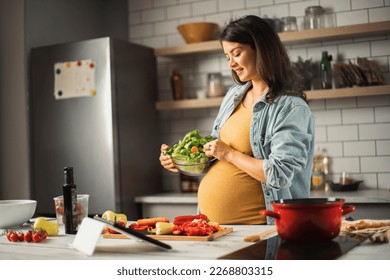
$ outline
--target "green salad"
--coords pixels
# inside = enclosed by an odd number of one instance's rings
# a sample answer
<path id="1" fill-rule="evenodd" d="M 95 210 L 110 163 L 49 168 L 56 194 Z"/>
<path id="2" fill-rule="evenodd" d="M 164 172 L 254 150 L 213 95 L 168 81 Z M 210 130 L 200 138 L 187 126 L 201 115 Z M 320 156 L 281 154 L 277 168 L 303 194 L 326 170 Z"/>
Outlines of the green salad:
<path id="1" fill-rule="evenodd" d="M 179 142 L 174 145 L 164 152 L 165 155 L 170 155 L 179 169 L 184 173 L 191 175 L 198 174 L 202 174 L 203 172 L 208 166 L 209 159 L 204 152 L 203 149 L 204 144 L 214 139 L 210 135 L 204 137 L 200 135 L 197 129 L 187 133 Z"/>

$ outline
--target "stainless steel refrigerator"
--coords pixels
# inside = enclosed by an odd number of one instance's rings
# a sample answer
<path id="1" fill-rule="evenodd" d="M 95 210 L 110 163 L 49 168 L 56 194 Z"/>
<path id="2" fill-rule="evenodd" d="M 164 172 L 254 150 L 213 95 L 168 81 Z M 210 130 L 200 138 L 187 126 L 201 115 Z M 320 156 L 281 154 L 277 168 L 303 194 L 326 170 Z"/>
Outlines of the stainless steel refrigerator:
<path id="1" fill-rule="evenodd" d="M 36 215 L 55 215 L 53 196 L 62 195 L 63 169 L 67 166 L 73 166 L 75 183 L 79 194 L 90 194 L 89 215 L 100 214 L 106 209 L 127 214 L 130 219 L 137 219 L 138 213 L 134 198 L 139 195 L 153 194 L 161 191 L 159 156 L 160 145 L 158 116 L 154 106 L 157 97 L 156 74 L 156 61 L 151 48 L 109 38 L 100 38 L 88 40 L 34 48 L 30 52 L 29 67 L 30 84 L 29 97 L 31 180 L 31 196 L 38 201 Z"/>

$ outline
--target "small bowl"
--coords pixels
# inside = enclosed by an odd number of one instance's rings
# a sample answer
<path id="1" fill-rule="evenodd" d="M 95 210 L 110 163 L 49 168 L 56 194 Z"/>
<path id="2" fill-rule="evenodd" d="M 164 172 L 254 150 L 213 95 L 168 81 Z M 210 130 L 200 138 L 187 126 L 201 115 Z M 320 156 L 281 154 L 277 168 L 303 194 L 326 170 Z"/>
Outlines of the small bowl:
<path id="1" fill-rule="evenodd" d="M 10 228 L 17 227 L 22 225 L 30 219 L 34 214 L 36 209 L 37 201 L 33 200 L 0 200 L 0 228 Z"/>
<path id="2" fill-rule="evenodd" d="M 201 22 L 192 22 L 194 23 L 189 23 L 178 25 L 177 28 L 180 33 L 183 37 L 187 43 L 193 43 L 213 40 L 214 39 L 219 27 L 219 25 L 215 23 Z"/>
<path id="3" fill-rule="evenodd" d="M 357 190 L 359 186 L 363 181 L 353 181 L 352 183 L 346 184 L 342 184 L 331 182 L 331 190 L 334 191 L 355 191 Z"/>
<path id="4" fill-rule="evenodd" d="M 208 170 L 211 164 L 215 159 L 216 158 L 204 158 L 199 161 L 199 163 L 192 163 L 194 162 L 189 163 L 185 160 L 183 160 L 176 158 L 177 159 L 173 158 L 172 159 L 175 165 L 180 171 L 182 173 L 186 175 L 193 176 L 201 176 L 205 174 Z"/>

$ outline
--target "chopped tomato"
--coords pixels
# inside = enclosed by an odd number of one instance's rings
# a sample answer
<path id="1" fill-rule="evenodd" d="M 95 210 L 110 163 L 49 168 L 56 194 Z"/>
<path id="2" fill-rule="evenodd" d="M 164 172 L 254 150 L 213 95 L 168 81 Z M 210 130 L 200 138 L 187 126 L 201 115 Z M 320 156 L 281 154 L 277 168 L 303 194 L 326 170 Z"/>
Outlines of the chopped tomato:
<path id="1" fill-rule="evenodd" d="M 199 152 L 199 148 L 197 146 L 193 146 L 191 149 L 191 153 L 198 153 Z"/>

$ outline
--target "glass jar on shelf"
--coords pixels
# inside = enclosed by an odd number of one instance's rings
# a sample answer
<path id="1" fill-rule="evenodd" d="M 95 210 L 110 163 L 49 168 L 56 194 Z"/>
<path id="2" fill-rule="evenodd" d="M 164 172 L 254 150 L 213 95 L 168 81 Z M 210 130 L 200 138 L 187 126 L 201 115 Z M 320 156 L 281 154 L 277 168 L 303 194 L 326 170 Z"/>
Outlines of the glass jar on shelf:
<path id="1" fill-rule="evenodd" d="M 304 24 L 304 28 L 307 29 L 315 29 L 324 28 L 324 19 L 325 9 L 321 6 L 310 6 L 305 9 Z"/>

